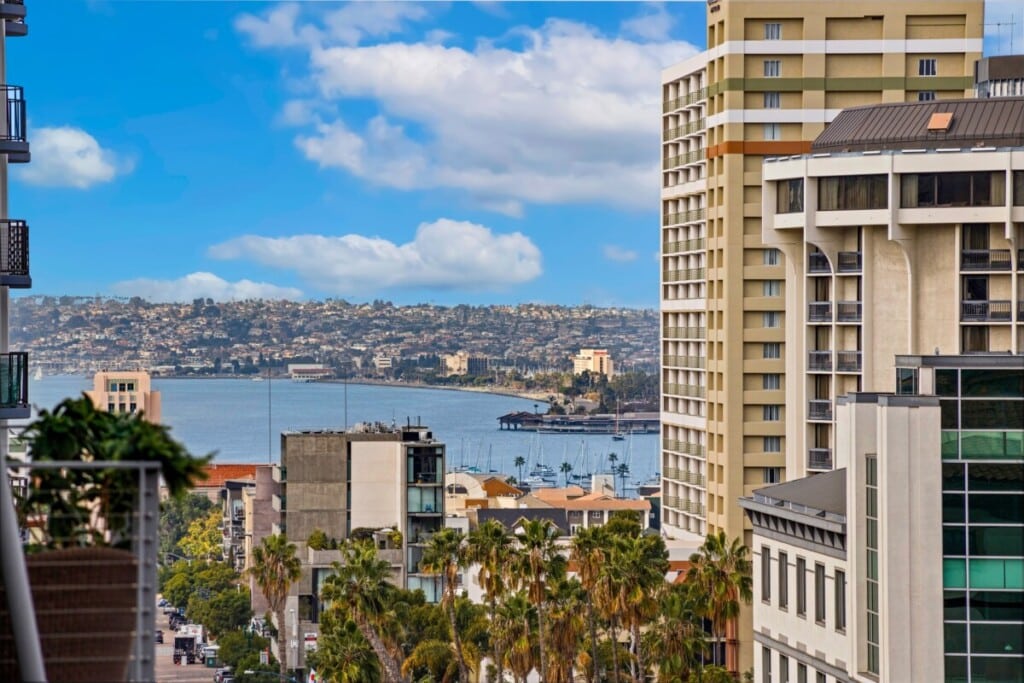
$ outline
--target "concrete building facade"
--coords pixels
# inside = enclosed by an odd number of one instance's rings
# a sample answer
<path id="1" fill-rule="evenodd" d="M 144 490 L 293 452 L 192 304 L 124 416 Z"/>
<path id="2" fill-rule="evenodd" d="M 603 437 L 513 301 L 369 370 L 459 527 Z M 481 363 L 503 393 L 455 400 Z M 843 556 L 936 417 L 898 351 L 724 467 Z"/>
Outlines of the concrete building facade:
<path id="1" fill-rule="evenodd" d="M 107 412 L 132 414 L 142 411 L 146 420 L 155 423 L 161 423 L 161 401 L 160 392 L 151 388 L 151 379 L 149 373 L 142 370 L 133 371 L 103 371 L 95 373 L 93 381 L 93 389 L 85 392 L 96 407 Z"/>
<path id="2" fill-rule="evenodd" d="M 603 375 L 610 379 L 614 376 L 614 362 L 607 349 L 580 349 L 579 353 L 573 357 L 573 373 L 578 375 L 584 372 Z"/>

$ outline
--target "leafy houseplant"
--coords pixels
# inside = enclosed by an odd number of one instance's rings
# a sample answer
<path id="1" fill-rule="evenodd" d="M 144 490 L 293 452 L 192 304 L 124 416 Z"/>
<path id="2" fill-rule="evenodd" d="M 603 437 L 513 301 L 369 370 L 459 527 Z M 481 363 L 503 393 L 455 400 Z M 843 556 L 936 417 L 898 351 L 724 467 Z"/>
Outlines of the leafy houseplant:
<path id="1" fill-rule="evenodd" d="M 42 467 L 32 469 L 28 489 L 17 494 L 17 512 L 22 528 L 30 530 L 27 563 L 47 671 L 50 680 L 73 681 L 123 680 L 136 625 L 138 566 L 135 554 L 130 550 L 140 488 L 136 469 Z M 203 477 L 203 467 L 213 456 L 194 457 L 170 436 L 166 427 L 145 421 L 140 414 L 115 414 L 99 410 L 85 396 L 60 402 L 52 412 L 44 410 L 23 432 L 34 463 L 157 462 L 170 495 L 182 496 L 194 481 Z M 10 653 L 11 629 L 6 597 L 0 594 L 0 680 L 16 680 L 16 666 Z"/>

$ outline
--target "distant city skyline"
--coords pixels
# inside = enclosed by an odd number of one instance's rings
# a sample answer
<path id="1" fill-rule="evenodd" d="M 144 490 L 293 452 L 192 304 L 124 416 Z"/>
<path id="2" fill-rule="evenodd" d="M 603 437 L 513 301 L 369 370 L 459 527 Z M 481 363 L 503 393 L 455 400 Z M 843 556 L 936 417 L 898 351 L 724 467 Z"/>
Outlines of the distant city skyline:
<path id="1" fill-rule="evenodd" d="M 30 3 L 31 40 L 10 44 L 7 83 L 26 84 L 33 163 L 12 171 L 11 216 L 31 219 L 34 294 L 138 295 L 157 301 L 248 298 L 390 300 L 400 303 L 474 304 L 526 302 L 656 307 L 658 299 L 658 119 L 660 70 L 704 48 L 704 3 L 398 3 L 128 2 Z M 986 55 L 1024 51 L 1024 9 L 1015 1 L 987 1 Z"/>

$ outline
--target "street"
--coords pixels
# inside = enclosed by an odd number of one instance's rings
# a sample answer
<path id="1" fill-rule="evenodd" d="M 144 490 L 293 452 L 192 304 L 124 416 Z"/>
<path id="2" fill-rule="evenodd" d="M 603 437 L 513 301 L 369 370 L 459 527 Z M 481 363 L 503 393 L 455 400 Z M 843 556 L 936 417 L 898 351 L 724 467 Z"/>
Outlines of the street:
<path id="1" fill-rule="evenodd" d="M 212 683 L 215 670 L 198 663 L 190 665 L 173 665 L 173 645 L 169 643 L 156 645 L 156 679 L 158 683 L 174 682 L 179 683 Z"/>

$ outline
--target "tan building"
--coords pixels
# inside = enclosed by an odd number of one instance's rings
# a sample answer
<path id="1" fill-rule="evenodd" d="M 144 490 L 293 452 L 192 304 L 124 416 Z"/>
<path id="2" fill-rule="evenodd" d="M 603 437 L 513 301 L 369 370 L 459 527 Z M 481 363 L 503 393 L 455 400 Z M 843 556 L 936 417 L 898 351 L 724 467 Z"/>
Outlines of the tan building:
<path id="1" fill-rule="evenodd" d="M 662 272 L 662 420 L 663 530 L 677 538 L 721 529 L 750 541 L 749 527 L 736 501 L 757 487 L 785 480 L 788 414 L 785 389 L 789 382 L 803 381 L 802 366 L 790 367 L 786 336 L 791 264 L 777 247 L 762 240 L 762 167 L 765 158 L 802 154 L 842 109 L 863 104 L 959 98 L 972 94 L 974 65 L 982 48 L 983 0 L 914 0 L 883 2 L 710 0 L 707 12 L 707 51 L 663 72 Z M 751 666 L 749 613 L 740 627 L 742 659 L 729 665 L 743 671 Z"/>
<path id="2" fill-rule="evenodd" d="M 151 389 L 151 379 L 149 373 L 141 370 L 135 371 L 103 371 L 95 373 L 93 390 L 85 392 L 97 408 L 108 412 L 129 413 L 143 412 L 146 419 L 154 423 L 161 423 L 161 403 L 160 392 Z"/>
<path id="3" fill-rule="evenodd" d="M 613 360 L 609 353 L 606 349 L 581 349 L 577 355 L 573 357 L 573 370 L 574 374 L 580 374 L 587 371 L 593 374 L 601 374 L 607 376 L 610 380 L 614 375 L 614 365 Z"/>

